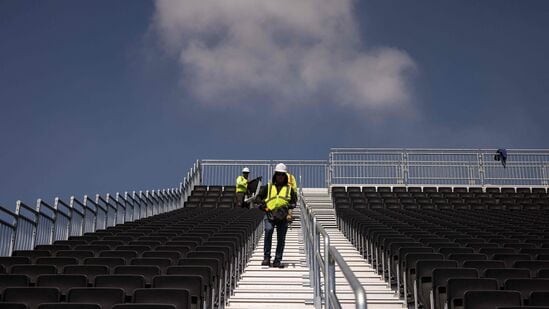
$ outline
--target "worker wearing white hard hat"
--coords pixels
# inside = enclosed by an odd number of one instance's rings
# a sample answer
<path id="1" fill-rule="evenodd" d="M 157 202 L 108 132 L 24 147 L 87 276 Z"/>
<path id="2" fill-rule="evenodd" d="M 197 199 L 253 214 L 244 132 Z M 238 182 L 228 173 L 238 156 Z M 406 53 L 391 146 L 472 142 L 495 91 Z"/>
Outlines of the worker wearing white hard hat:
<path id="1" fill-rule="evenodd" d="M 236 205 L 238 208 L 243 207 L 245 206 L 244 202 L 244 198 L 248 189 L 248 178 L 250 171 L 248 167 L 244 167 L 242 170 L 242 175 L 239 175 L 236 179 Z"/>
<path id="2" fill-rule="evenodd" d="M 270 266 L 272 238 L 275 227 L 277 230 L 277 244 L 275 256 L 272 266 L 275 267 L 283 268 L 282 260 L 285 242 L 285 238 L 288 227 L 288 214 L 290 209 L 295 208 L 297 200 L 297 194 L 288 183 L 287 167 L 284 163 L 280 163 L 275 166 L 275 170 L 271 182 L 267 185 L 262 187 L 256 199 L 262 202 L 260 209 L 266 212 L 264 220 L 265 226 L 264 249 L 264 259 L 261 265 L 266 266 Z"/>

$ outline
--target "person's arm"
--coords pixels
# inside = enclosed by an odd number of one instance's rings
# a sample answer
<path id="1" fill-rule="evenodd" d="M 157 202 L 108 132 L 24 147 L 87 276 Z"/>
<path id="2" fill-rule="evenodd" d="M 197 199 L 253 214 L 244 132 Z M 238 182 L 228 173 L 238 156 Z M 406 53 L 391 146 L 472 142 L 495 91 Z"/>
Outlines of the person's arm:
<path id="1" fill-rule="evenodd" d="M 289 208 L 291 209 L 296 208 L 297 200 L 297 193 L 292 188 L 290 196 Z"/>
<path id="2" fill-rule="evenodd" d="M 259 204 L 259 209 L 264 211 L 266 210 L 266 206 L 264 202 L 264 201 L 267 196 L 267 186 L 261 186 L 258 194 L 255 199 L 255 200 L 258 206 Z"/>

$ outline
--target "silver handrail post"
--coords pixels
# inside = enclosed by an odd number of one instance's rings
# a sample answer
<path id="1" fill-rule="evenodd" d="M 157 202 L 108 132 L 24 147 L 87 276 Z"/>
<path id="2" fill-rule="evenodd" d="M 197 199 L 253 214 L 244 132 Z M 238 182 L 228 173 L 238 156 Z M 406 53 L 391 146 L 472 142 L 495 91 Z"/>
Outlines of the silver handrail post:
<path id="1" fill-rule="evenodd" d="M 331 308 L 330 304 L 331 302 L 328 296 L 329 291 L 334 288 L 335 290 L 335 284 L 333 288 L 332 287 L 330 276 L 332 275 L 329 264 L 330 256 L 330 239 L 327 234 L 326 236 L 325 234 L 324 241 L 324 259 L 325 267 L 324 282 L 325 308 Z M 335 282 L 335 267 L 334 269 L 334 284 Z"/>
<path id="2" fill-rule="evenodd" d="M 317 231 L 316 221 L 316 217 L 312 217 L 312 229 L 313 251 L 312 261 L 313 273 L 313 278 L 314 300 L 315 308 L 321 308 L 321 295 L 320 284 L 320 271 L 319 264 L 316 258 L 316 253 L 319 251 L 320 247 L 319 237 Z"/>

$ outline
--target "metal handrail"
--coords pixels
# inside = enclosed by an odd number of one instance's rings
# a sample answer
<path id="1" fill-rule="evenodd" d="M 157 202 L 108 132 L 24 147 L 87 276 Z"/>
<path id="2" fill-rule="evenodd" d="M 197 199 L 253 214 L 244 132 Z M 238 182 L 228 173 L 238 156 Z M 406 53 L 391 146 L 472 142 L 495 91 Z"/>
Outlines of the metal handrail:
<path id="1" fill-rule="evenodd" d="M 300 188 L 299 197 L 299 205 L 301 213 L 301 220 L 307 261 L 310 266 L 309 277 L 314 292 L 313 301 L 315 308 L 321 309 L 323 300 L 326 309 L 336 308 L 341 309 L 342 307 L 337 295 L 335 275 L 335 264 L 339 266 L 346 280 L 348 281 L 355 296 L 356 304 L 357 309 L 367 309 L 366 296 L 366 292 L 358 279 L 335 247 L 330 245 L 330 238 L 323 226 L 319 223 L 304 199 L 302 190 Z M 324 258 L 320 253 L 320 237 L 322 236 L 324 244 Z M 321 277 L 325 278 L 322 290 L 321 282 Z"/>
<path id="2" fill-rule="evenodd" d="M 14 250 L 33 250 L 35 245 L 51 243 L 56 240 L 64 240 L 71 236 L 80 236 L 87 232 L 93 232 L 100 229 L 162 213 L 183 207 L 186 200 L 195 186 L 201 183 L 200 173 L 201 169 L 200 161 L 196 161 L 179 187 L 161 190 L 152 190 L 142 191 L 138 194 L 125 192 L 123 196 L 119 193 L 114 194 L 96 195 L 94 200 L 91 195 L 85 195 L 81 201 L 71 195 L 69 204 L 56 197 L 52 206 L 42 199 L 38 199 L 35 209 L 18 200 L 14 212 L 0 205 L 0 256 L 10 256 Z"/>
<path id="3" fill-rule="evenodd" d="M 327 183 L 341 185 L 347 184 L 362 185 L 384 184 L 389 185 L 411 185 L 415 186 L 423 184 L 429 185 L 462 186 L 503 186 L 508 185 L 532 187 L 536 186 L 549 187 L 549 149 L 508 149 L 508 155 L 506 167 L 493 159 L 496 149 L 430 149 L 350 148 L 331 148 L 329 158 L 329 177 Z"/>

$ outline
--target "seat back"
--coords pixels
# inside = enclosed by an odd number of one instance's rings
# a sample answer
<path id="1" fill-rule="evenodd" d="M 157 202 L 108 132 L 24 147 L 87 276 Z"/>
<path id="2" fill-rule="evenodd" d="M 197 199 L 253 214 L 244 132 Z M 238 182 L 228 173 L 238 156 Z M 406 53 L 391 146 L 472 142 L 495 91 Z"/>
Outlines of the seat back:
<path id="1" fill-rule="evenodd" d="M 30 280 L 31 284 L 36 283 L 36 280 L 39 275 L 50 274 L 57 274 L 57 268 L 52 265 L 13 265 L 11 268 L 11 274 L 23 274 L 28 276 Z"/>
<path id="2" fill-rule="evenodd" d="M 491 309 L 498 308 L 504 306 L 521 306 L 521 297 L 519 292 L 513 291 L 489 291 L 466 291 L 464 295 L 464 304 L 465 308 L 484 309 Z"/>
<path id="3" fill-rule="evenodd" d="M 523 299 L 525 304 L 529 305 L 529 298 L 531 293 L 535 291 L 549 291 L 549 279 L 509 279 L 505 281 L 504 288 L 506 290 L 510 290 L 519 291 Z"/>
<path id="4" fill-rule="evenodd" d="M 103 308 L 110 308 L 114 305 L 120 303 L 124 303 L 125 297 L 123 289 L 119 288 L 74 288 L 69 290 L 67 300 L 68 298 L 68 302 L 87 303 L 94 303 L 98 304 Z"/>
<path id="5" fill-rule="evenodd" d="M 52 287 L 57 288 L 62 295 L 66 295 L 70 288 L 79 287 L 87 287 L 88 281 L 87 276 L 83 275 L 55 274 L 56 275 L 42 275 L 38 276 L 36 285 L 40 287 Z"/>
<path id="6" fill-rule="evenodd" d="M 60 298 L 59 290 L 55 288 L 33 287 L 15 287 L 13 288 L 6 288 L 3 296 L 3 300 L 7 302 L 22 303 L 31 308 L 36 308 L 39 304 L 43 303 L 54 302 L 58 302 Z"/>
<path id="7" fill-rule="evenodd" d="M 465 292 L 469 291 L 478 290 L 497 290 L 497 281 L 493 279 L 480 279 L 458 278 L 452 278 L 448 280 L 447 291 L 447 298 L 448 308 L 451 309 L 463 306 L 463 299 Z"/>
<path id="8" fill-rule="evenodd" d="M 504 268 L 489 268 L 484 271 L 483 277 L 488 278 L 496 279 L 498 282 L 498 287 L 503 289 L 504 284 L 507 279 L 514 279 L 523 278 L 527 279 L 530 278 L 530 272 L 526 269 Z"/>
<path id="9" fill-rule="evenodd" d="M 447 300 L 447 288 L 448 280 L 452 278 L 478 278 L 478 271 L 473 268 L 435 268 L 433 271 L 432 278 L 433 282 L 432 284 L 432 288 L 434 296 L 434 308 L 440 309 L 444 308 L 444 306 Z"/>
<path id="10" fill-rule="evenodd" d="M 145 288 L 145 277 L 141 275 L 100 275 L 95 277 L 95 287 L 101 287 L 106 288 L 110 287 L 115 288 L 120 288 L 124 290 L 125 295 L 133 295 L 134 291 L 139 288 Z"/>
<path id="11" fill-rule="evenodd" d="M 174 305 L 176 309 L 187 309 L 191 307 L 191 298 L 188 290 L 184 289 L 156 288 L 152 288 L 148 289 L 137 289 L 134 293 L 134 303 L 152 303 L 169 304 Z"/>

